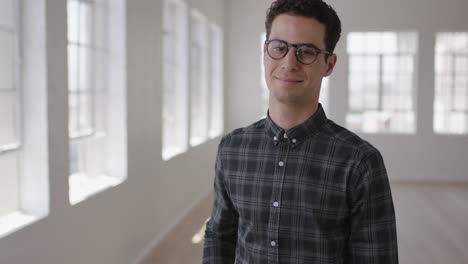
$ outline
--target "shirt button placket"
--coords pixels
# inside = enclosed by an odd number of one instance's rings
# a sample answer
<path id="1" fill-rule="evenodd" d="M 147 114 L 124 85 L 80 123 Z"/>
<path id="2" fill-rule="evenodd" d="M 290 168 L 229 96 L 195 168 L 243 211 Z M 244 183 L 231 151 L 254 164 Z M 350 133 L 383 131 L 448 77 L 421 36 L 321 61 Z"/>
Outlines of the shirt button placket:
<path id="1" fill-rule="evenodd" d="M 277 137 L 277 141 L 278 151 L 276 158 L 277 158 L 276 162 L 277 168 L 275 168 L 275 173 L 274 177 L 275 181 L 273 188 L 272 196 L 273 198 L 270 203 L 272 205 L 272 209 L 270 210 L 269 227 L 269 242 L 268 240 L 270 250 L 269 251 L 272 257 L 269 262 L 271 264 L 275 264 L 279 263 L 279 250 L 278 245 L 279 230 L 280 208 L 281 195 L 283 186 L 283 183 L 286 166 L 286 162 L 290 146 L 289 141 L 288 137 L 285 133 Z M 281 137 L 288 140 L 281 140 L 280 137 Z"/>

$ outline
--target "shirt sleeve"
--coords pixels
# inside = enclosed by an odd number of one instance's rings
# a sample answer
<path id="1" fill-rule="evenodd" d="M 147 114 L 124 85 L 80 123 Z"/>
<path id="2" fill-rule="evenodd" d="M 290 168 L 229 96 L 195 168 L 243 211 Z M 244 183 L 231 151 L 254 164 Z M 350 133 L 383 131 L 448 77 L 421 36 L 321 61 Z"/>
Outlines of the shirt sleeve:
<path id="1" fill-rule="evenodd" d="M 207 222 L 205 234 L 203 254 L 203 264 L 217 264 L 226 263 L 233 264 L 235 260 L 235 251 L 237 239 L 238 221 L 238 214 L 234 207 L 225 184 L 223 171 L 220 154 L 221 144 L 220 145 L 216 160 L 215 169 L 214 192 L 214 202 L 210 220 Z"/>
<path id="2" fill-rule="evenodd" d="M 349 252 L 345 263 L 356 264 L 394 264 L 398 263 L 398 254 L 395 213 L 394 208 L 389 181 L 383 160 L 381 155 L 376 149 L 362 160 L 356 168 L 351 191 L 350 235 L 348 247 Z"/>

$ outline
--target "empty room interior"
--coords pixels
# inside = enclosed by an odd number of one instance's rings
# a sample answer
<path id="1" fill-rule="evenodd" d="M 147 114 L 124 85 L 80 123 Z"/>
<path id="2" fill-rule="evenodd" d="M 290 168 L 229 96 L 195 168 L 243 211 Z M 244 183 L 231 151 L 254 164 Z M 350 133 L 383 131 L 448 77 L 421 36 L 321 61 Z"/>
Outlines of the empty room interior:
<path id="1" fill-rule="evenodd" d="M 273 0 L 0 0 L 0 264 L 188 264 L 202 263 L 205 226 L 212 210 L 217 148 L 223 136 L 267 117 L 269 92 L 264 76 L 265 15 Z M 337 62 L 332 74 L 322 81 L 319 101 L 328 118 L 375 146 L 383 156 L 391 188 L 396 218 L 399 262 L 405 264 L 467 264 L 468 260 L 468 76 L 468 1 L 456 0 L 327 0 L 341 19 L 343 33 L 335 49 Z"/>

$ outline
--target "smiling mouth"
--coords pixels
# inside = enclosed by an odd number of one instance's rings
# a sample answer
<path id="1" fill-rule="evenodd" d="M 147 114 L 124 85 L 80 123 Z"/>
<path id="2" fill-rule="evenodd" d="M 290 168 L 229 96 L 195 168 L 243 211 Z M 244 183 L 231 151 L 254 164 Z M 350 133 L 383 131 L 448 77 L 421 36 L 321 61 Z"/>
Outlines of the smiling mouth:
<path id="1" fill-rule="evenodd" d="M 277 77 L 276 79 L 284 83 L 289 84 L 296 84 L 302 82 L 302 80 L 293 79 L 285 78 L 279 78 Z"/>

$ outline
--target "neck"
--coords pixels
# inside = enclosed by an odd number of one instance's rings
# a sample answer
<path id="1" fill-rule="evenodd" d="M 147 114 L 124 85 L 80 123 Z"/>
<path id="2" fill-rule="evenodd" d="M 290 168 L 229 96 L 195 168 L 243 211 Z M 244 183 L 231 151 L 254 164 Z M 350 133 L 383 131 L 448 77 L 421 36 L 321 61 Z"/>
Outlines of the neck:
<path id="1" fill-rule="evenodd" d="M 273 122 L 281 128 L 285 130 L 289 129 L 303 123 L 313 115 L 318 109 L 318 102 L 315 102 L 314 104 L 307 107 L 301 107 L 290 105 L 277 105 L 274 103 L 270 102 L 269 107 L 269 115 Z"/>

